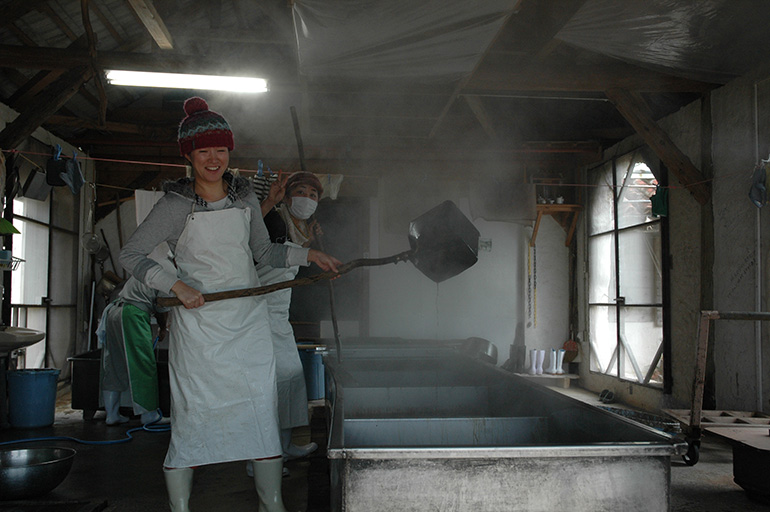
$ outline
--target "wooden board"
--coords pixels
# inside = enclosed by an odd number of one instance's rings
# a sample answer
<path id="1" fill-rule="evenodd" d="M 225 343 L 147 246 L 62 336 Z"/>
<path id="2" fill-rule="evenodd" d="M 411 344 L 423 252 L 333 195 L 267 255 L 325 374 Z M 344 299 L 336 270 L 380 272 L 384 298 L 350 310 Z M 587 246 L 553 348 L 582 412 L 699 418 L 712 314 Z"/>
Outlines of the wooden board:
<path id="1" fill-rule="evenodd" d="M 770 451 L 770 429 L 766 428 L 719 427 L 707 427 L 706 431 L 732 442 L 738 442 L 756 449 L 766 451 Z"/>
<path id="2" fill-rule="evenodd" d="M 731 427 L 735 428 L 756 427 L 763 427 L 766 429 L 770 427 L 770 416 L 760 412 L 725 410 L 703 410 L 701 417 L 701 427 L 705 429 L 713 427 Z M 686 426 L 690 426 L 690 419 L 691 411 L 688 409 L 664 409 L 664 412 L 676 419 Z"/>

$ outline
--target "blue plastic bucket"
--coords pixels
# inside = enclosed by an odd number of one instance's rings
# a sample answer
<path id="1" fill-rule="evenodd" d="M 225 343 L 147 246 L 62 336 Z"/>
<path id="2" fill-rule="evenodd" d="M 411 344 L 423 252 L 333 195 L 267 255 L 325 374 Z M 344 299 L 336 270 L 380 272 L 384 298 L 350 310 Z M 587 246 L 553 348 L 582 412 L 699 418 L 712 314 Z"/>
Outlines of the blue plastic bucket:
<path id="1" fill-rule="evenodd" d="M 299 352 L 305 378 L 308 400 L 315 400 L 324 398 L 325 394 L 324 385 L 324 368 L 321 353 L 313 349 L 301 349 Z"/>
<path id="2" fill-rule="evenodd" d="M 13 428 L 33 428 L 51 426 L 54 421 L 58 378 L 60 373 L 60 369 L 24 369 L 7 372 L 9 411 L 9 422 Z"/>

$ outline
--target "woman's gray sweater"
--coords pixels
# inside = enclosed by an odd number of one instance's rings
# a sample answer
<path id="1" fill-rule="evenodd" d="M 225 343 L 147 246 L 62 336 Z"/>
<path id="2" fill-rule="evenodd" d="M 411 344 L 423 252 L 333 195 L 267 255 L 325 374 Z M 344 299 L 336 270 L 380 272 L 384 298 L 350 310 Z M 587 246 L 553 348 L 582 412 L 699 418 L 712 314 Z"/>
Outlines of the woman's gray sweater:
<path id="1" fill-rule="evenodd" d="M 167 271 L 158 263 L 147 256 L 161 243 L 167 242 L 172 253 L 183 230 L 188 216 L 191 212 L 212 211 L 208 204 L 194 192 L 194 179 L 184 178 L 177 181 L 165 183 L 163 187 L 165 194 L 155 205 L 144 221 L 140 224 L 122 249 L 119 260 L 124 269 L 148 286 L 165 293 L 170 293 L 171 288 L 178 279 L 176 275 Z M 307 266 L 308 249 L 304 249 L 271 243 L 261 215 L 260 204 L 248 179 L 233 176 L 229 171 L 222 176 L 228 185 L 227 201 L 224 208 L 252 208 L 251 231 L 249 243 L 253 257 L 258 267 L 266 264 L 278 268 L 299 265 Z"/>

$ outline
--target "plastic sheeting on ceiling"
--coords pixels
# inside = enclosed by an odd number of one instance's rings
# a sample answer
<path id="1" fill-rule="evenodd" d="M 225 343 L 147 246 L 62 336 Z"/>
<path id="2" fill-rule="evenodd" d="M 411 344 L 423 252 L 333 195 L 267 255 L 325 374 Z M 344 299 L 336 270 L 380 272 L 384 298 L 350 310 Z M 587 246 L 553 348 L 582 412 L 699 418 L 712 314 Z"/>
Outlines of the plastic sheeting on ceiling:
<path id="1" fill-rule="evenodd" d="M 308 77 L 321 78 L 384 79 L 398 80 L 405 79 L 427 82 L 457 80 L 470 73 L 516 4 L 516 0 L 486 0 L 482 2 L 469 2 L 465 0 L 428 0 L 417 2 L 410 0 L 294 0 L 293 13 L 299 52 L 300 72 Z"/>
<path id="2" fill-rule="evenodd" d="M 770 3 L 765 0 L 706 0 L 696 1 L 666 0 L 588 0 L 556 36 L 560 40 L 578 47 L 686 78 L 716 83 L 725 83 L 765 61 L 770 53 L 766 32 L 770 16 Z"/>

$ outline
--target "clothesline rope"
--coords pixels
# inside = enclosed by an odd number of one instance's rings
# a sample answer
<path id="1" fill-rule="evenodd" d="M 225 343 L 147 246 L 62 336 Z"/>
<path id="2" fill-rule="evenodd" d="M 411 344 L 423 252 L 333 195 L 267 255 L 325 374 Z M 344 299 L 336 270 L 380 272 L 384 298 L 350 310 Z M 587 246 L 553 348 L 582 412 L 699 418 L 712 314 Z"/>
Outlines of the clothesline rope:
<path id="1" fill-rule="evenodd" d="M 89 160 L 97 162 L 124 163 L 140 165 L 181 168 L 185 168 L 186 164 L 178 164 L 158 162 L 88 157 L 79 154 L 78 158 L 82 160 Z M 596 184 L 564 183 L 552 184 L 543 185 L 552 187 L 595 188 L 603 187 L 612 188 L 649 188 L 657 185 L 619 185 L 615 186 L 608 184 Z M 18 154 L 23 157 L 38 168 L 39 166 L 23 155 L 32 155 L 48 157 L 52 157 L 53 154 L 28 151 L 22 151 L 14 149 L 0 149 L 2 152 L 14 154 Z M 694 182 L 687 186 L 677 185 L 658 186 L 669 190 L 686 189 L 695 186 L 709 183 L 714 181 L 714 178 Z M 734 176 L 745 175 L 745 172 L 735 172 L 719 177 L 719 179 L 729 178 Z M 353 175 L 346 174 L 346 178 L 363 178 L 376 179 L 376 176 Z M 237 172 L 259 174 L 259 170 L 255 169 L 245 169 L 239 168 Z M 279 176 L 286 173 L 282 169 L 273 173 Z M 97 184 L 99 186 L 107 186 L 109 185 Z M 121 187 L 111 186 L 113 188 L 119 188 Z"/>

